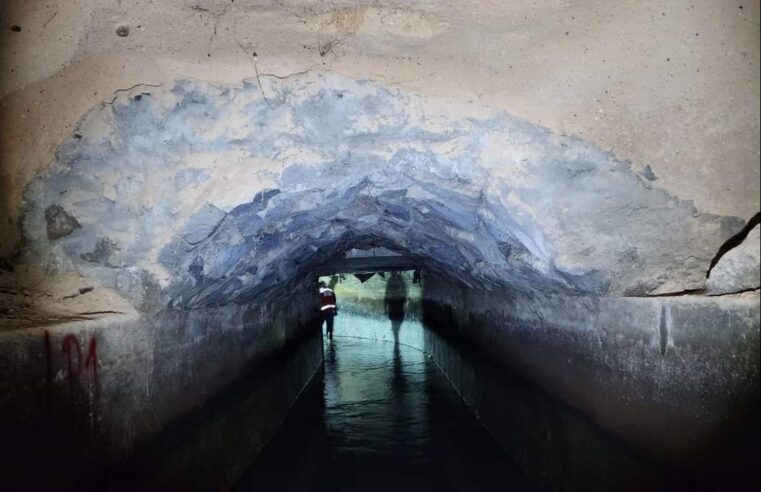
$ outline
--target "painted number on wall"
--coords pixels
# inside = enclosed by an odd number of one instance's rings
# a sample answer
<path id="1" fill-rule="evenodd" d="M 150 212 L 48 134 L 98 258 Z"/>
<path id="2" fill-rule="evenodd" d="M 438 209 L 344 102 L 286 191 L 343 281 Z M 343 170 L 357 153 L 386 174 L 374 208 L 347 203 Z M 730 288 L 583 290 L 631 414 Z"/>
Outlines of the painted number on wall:
<path id="1" fill-rule="evenodd" d="M 98 368 L 97 341 L 95 337 L 90 338 L 85 351 L 76 336 L 72 334 L 64 336 L 58 349 L 62 358 L 70 390 L 72 394 L 80 385 L 80 377 L 83 373 L 89 374 L 96 393 L 98 389 Z M 48 385 L 52 385 L 55 379 L 53 362 L 54 350 L 49 331 L 44 330 L 44 344 L 46 367 L 46 377 Z"/>

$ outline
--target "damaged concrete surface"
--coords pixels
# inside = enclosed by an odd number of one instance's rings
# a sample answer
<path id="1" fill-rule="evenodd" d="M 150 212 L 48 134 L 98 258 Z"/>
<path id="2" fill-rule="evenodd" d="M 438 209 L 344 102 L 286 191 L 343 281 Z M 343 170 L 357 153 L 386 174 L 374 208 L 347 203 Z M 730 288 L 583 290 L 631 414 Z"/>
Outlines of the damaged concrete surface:
<path id="1" fill-rule="evenodd" d="M 723 294 L 761 288 L 761 236 L 760 232 L 761 226 L 756 225 L 740 244 L 723 255 L 715 266 L 711 270 L 707 282 L 707 291 L 711 294 Z"/>
<path id="2" fill-rule="evenodd" d="M 698 213 L 692 205 L 653 187 L 626 163 L 580 139 L 563 137 L 497 110 L 473 106 L 438 100 L 328 74 L 308 74 L 270 82 L 268 99 L 257 84 L 229 87 L 182 81 L 167 89 L 137 88 L 88 113 L 69 140 L 58 148 L 55 167 L 31 183 L 26 192 L 24 229 L 30 247 L 21 261 L 62 272 L 75 270 L 122 294 L 142 313 L 168 305 L 191 307 L 248 301 L 302 275 L 354 245 L 376 243 L 417 258 L 466 285 L 607 295 L 642 295 L 703 288 L 707 266 L 720 245 L 742 227 L 743 220 Z M 51 208 L 75 219 L 80 226 L 49 242 Z"/>
<path id="3" fill-rule="evenodd" d="M 667 6 L 639 2 L 609 5 L 590 0 L 569 3 L 520 1 L 498 4 L 491 2 L 395 2 L 291 0 L 279 3 L 242 1 L 10 0 L 0 5 L 0 94 L 3 117 L 0 123 L 0 151 L 2 188 L 1 215 L 11 220 L 0 223 L 0 256 L 8 257 L 19 243 L 18 208 L 26 183 L 53 163 L 55 147 L 70 136 L 80 118 L 96 104 L 110 101 L 117 92 L 141 83 L 172 86 L 176 79 L 194 79 L 229 85 L 256 79 L 253 52 L 259 72 L 284 75 L 311 70 L 326 70 L 354 79 L 368 79 L 432 96 L 445 96 L 495 107 L 562 135 L 575 135 L 630 162 L 635 170 L 650 169 L 657 185 L 680 199 L 693 200 L 700 211 L 747 218 L 759 210 L 759 4 L 717 3 L 712 0 L 670 2 Z"/>
<path id="4" fill-rule="evenodd" d="M 507 276 L 524 287 L 540 277 L 544 288 L 608 294 L 649 295 L 704 288 L 705 260 L 742 222 L 759 208 L 758 173 L 758 104 L 758 6 L 691 2 L 656 8 L 643 4 L 601 8 L 595 1 L 570 4 L 519 2 L 499 6 L 477 1 L 468 5 L 293 1 L 271 5 L 266 2 L 34 1 L 3 3 L 0 51 L 2 109 L 0 151 L 2 188 L 0 234 L 0 284 L 8 290 L 30 289 L 26 277 L 51 277 L 83 268 L 84 283 L 119 293 L 132 308 L 148 313 L 166 305 L 200 305 L 219 301 L 208 284 L 216 279 L 242 301 L 269 274 L 262 287 L 293 274 L 293 264 L 277 274 L 253 264 L 223 280 L 220 273 L 245 255 L 234 230 L 226 241 L 229 258 L 217 264 L 199 254 L 171 258 L 161 247 L 175 240 L 185 248 L 211 233 L 216 218 L 253 199 L 260 190 L 285 191 L 277 201 L 327 200 L 325 196 L 297 197 L 292 183 L 313 178 L 294 169 L 334 165 L 321 179 L 329 180 L 344 160 L 359 174 L 363 166 L 408 166 L 443 170 L 440 181 L 471 180 L 454 186 L 469 215 L 434 240 L 459 243 L 444 267 L 473 284 L 496 286 Z M 69 164 L 82 171 L 105 164 L 99 173 L 68 178 L 71 185 L 95 186 L 76 207 L 113 209 L 152 221 L 148 226 L 110 224 L 101 231 L 77 228 L 80 220 L 94 222 L 98 213 L 81 217 L 61 205 L 74 201 L 63 188 L 60 200 L 49 194 L 48 236 L 58 242 L 48 255 L 47 243 L 22 245 L 23 227 L 40 232 L 42 205 L 33 197 L 48 172 L 61 177 Z M 119 142 L 126 132 L 137 131 L 149 146 L 152 122 L 140 117 L 191 117 L 203 125 L 226 118 L 222 110 L 234 113 L 229 129 L 215 123 L 216 136 L 183 149 L 163 141 L 163 151 L 186 155 L 185 164 L 151 154 L 139 165 L 140 143 L 128 138 L 112 149 L 93 147 L 93 142 Z M 373 116 L 387 126 L 375 129 L 372 121 L 357 119 L 354 135 L 336 135 L 341 118 L 364 108 L 334 107 L 316 127 L 323 135 L 298 141 L 289 135 L 292 115 L 313 117 L 345 90 L 354 99 L 389 105 Z M 410 195 L 392 199 L 398 207 L 427 200 L 413 185 L 385 181 L 381 202 L 391 203 L 390 191 L 410 188 Z M 362 156 L 350 157 L 351 145 L 397 126 L 379 146 L 396 147 L 397 155 L 373 155 L 369 141 L 361 142 Z M 53 288 L 43 286 L 35 310 L 65 312 L 63 306 L 45 306 Z M 261 124 L 286 136 L 259 149 Z M 339 136 L 343 146 L 326 153 L 325 140 Z M 359 182 L 354 176 L 329 184 L 347 187 Z M 449 199 L 447 185 L 439 183 L 438 200 Z M 236 105 L 244 100 L 253 106 L 248 114 Z M 494 231 L 471 233 L 482 222 Z M 188 105 L 212 112 L 194 115 Z M 33 264 L 15 265 L 22 254 Z M 160 108 L 174 101 L 189 107 Z M 356 211 L 352 219 L 375 220 Z M 152 201 L 141 209 L 132 199 Z M 168 196 L 183 188 L 181 200 Z M 336 206 L 352 200 L 348 192 Z M 160 205 L 156 193 L 168 193 Z M 413 133 L 428 126 L 429 135 Z"/>
<path id="5" fill-rule="evenodd" d="M 75 273 L 69 273 L 51 276 L 48 272 L 21 266 L 15 269 L 11 279 L 5 279 L 5 283 L 0 284 L 0 331 L 52 325 L 63 323 L 96 319 L 105 317 L 137 314 L 135 307 L 118 291 L 102 286 Z"/>

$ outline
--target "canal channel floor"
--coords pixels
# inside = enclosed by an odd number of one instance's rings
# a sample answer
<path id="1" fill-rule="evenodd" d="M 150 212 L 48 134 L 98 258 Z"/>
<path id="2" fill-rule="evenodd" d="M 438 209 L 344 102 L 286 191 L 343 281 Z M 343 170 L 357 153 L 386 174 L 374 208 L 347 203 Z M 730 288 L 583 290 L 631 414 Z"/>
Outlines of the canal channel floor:
<path id="1" fill-rule="evenodd" d="M 324 344 L 324 366 L 304 390 L 280 429 L 235 487 L 235 491 L 385 491 L 525 491 L 534 489 L 518 472 L 507 455 L 464 403 L 437 366 L 423 352 L 402 344 L 365 339 L 337 338 Z"/>

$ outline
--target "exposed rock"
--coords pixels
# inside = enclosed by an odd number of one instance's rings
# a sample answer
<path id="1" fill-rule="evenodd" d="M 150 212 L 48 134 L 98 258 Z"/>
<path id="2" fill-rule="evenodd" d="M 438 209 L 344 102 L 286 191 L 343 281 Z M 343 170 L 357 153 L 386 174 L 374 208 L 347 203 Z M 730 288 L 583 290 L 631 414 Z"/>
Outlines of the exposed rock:
<path id="1" fill-rule="evenodd" d="M 709 294 L 722 294 L 742 291 L 761 287 L 761 226 L 756 225 L 748 234 L 741 244 L 724 254 L 719 261 L 711 271 L 707 283 L 707 289 Z"/>
<path id="2" fill-rule="evenodd" d="M 83 253 L 79 256 L 87 262 L 100 264 L 108 266 L 109 264 L 109 260 L 114 252 L 118 251 L 118 247 L 117 242 L 109 238 L 101 238 L 97 243 L 93 251 Z"/>
<path id="3" fill-rule="evenodd" d="M 280 292 L 276 289 L 354 247 L 383 247 L 405 254 L 467 286 L 508 287 L 524 291 L 640 295 L 704 288 L 706 268 L 719 245 L 743 226 L 739 219 L 698 213 L 693 206 L 649 185 L 625 162 L 581 139 L 564 137 L 502 112 L 475 106 L 449 107 L 441 101 L 331 74 L 312 74 L 269 80 L 267 101 L 255 84 L 231 87 L 183 81 L 139 99 L 126 94 L 110 105 L 96 107 L 79 126 L 84 138 L 67 140 L 57 151 L 58 165 L 30 185 L 26 200 L 31 205 L 24 226 L 28 239 L 38 245 L 39 223 L 35 211 L 55 203 L 75 212 L 84 226 L 81 233 L 63 238 L 54 255 L 104 284 L 113 285 L 113 273 L 101 267 L 119 268 L 122 285 L 141 285 L 141 270 L 152 272 L 168 297 L 192 307 L 247 301 Z M 48 257 L 42 249 L 33 258 Z"/>
<path id="4" fill-rule="evenodd" d="M 46 230 L 48 239 L 53 240 L 59 239 L 68 235 L 81 226 L 77 219 L 68 213 L 61 207 L 57 205 L 50 205 L 45 210 L 45 217 L 47 226 Z"/>
<path id="5" fill-rule="evenodd" d="M 648 164 L 641 170 L 640 174 L 646 179 L 650 181 L 656 181 L 657 177 L 653 171 L 650 165 Z"/>
<path id="6" fill-rule="evenodd" d="M 181 234 L 183 239 L 191 245 L 197 244 L 211 235 L 216 229 L 226 214 L 224 211 L 210 204 L 206 204 L 195 214 L 191 218 L 184 228 Z"/>
<path id="7" fill-rule="evenodd" d="M 251 55 L 259 48 L 258 66 L 263 93 L 280 97 L 275 77 L 323 69 L 354 79 L 373 78 L 391 86 L 455 99 L 454 103 L 473 100 L 504 109 L 566 135 L 576 135 L 631 162 L 637 171 L 649 163 L 659 179 L 655 182 L 673 196 L 694 200 L 699 211 L 746 216 L 759 209 L 758 166 L 747 165 L 759 156 L 758 116 L 748 109 L 759 107 L 759 71 L 754 57 L 742 55 L 758 36 L 758 8 L 718 9 L 708 0 L 694 4 L 695 15 L 660 17 L 647 2 L 632 2 L 625 11 L 608 2 L 602 8 L 593 0 L 558 5 L 524 0 L 496 3 L 483 0 L 463 4 L 417 0 L 410 2 L 318 2 L 314 0 L 277 2 L 157 2 L 150 0 L 123 2 L 58 2 L 49 9 L 30 8 L 26 0 L 5 0 L 1 44 L 5 46 L 0 91 L 4 101 L 0 147 L 4 152 L 0 215 L 13 221 L 0 221 L 0 256 L 9 259 L 19 243 L 22 192 L 31 179 L 51 168 L 57 143 L 72 136 L 78 120 L 90 108 L 128 92 L 134 97 L 152 83 L 170 87 L 177 78 L 231 84 L 256 79 Z M 691 32 L 698 24 L 714 27 L 689 40 L 701 49 L 686 49 L 682 33 Z M 318 53 L 335 39 L 340 43 L 323 59 Z M 118 37 L 114 31 L 121 25 L 130 27 L 129 37 Z M 12 23 L 22 27 L 23 32 L 9 32 Z M 208 13 L 189 8 L 197 3 Z"/>
<path id="8" fill-rule="evenodd" d="M 191 263 L 188 268 L 188 273 L 197 281 L 195 282 L 200 282 L 203 278 L 204 261 L 202 256 L 196 256 L 194 260 Z"/>

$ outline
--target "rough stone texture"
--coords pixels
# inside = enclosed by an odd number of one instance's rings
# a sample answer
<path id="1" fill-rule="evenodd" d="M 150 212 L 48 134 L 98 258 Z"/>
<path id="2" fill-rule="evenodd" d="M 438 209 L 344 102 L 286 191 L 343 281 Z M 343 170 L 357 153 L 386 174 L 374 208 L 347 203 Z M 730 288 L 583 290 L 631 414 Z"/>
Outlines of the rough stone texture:
<path id="1" fill-rule="evenodd" d="M 293 303 L 286 306 L 269 304 L 219 307 L 202 310 L 165 310 L 156 316 L 146 317 L 127 315 L 32 329 L 0 332 L 0 433 L 5 444 L 0 462 L 0 484 L 10 481 L 9 491 L 22 483 L 28 486 L 57 477 L 56 487 L 82 480 L 96 480 L 106 467 L 142 446 L 170 423 L 198 407 L 241 376 L 254 365 L 271 356 L 308 331 L 318 333 L 313 317 L 317 309 L 318 298 L 309 284 L 307 290 L 292 285 Z M 294 382 L 281 391 L 290 401 L 273 398 L 261 406 L 259 434 L 253 436 L 260 447 L 267 440 L 283 417 L 283 404 L 287 408 L 317 367 L 319 356 L 298 385 Z M 47 469 L 48 473 L 38 477 L 30 467 Z"/>
<path id="2" fill-rule="evenodd" d="M 64 210 L 61 206 L 52 205 L 45 210 L 45 216 L 47 228 L 47 235 L 48 239 L 53 240 L 59 239 L 70 234 L 76 229 L 81 227 L 78 221 Z"/>
<path id="3" fill-rule="evenodd" d="M 724 297 L 609 298 L 526 295 L 517 292 L 495 295 L 470 291 L 429 276 L 424 279 L 424 315 L 427 303 L 437 315 L 433 327 L 449 333 L 462 343 L 468 343 L 498 363 L 509 367 L 588 416 L 601 427 L 661 461 L 680 467 L 709 462 L 739 434 L 755 431 L 759 398 L 759 294 L 753 293 Z"/>
<path id="4" fill-rule="evenodd" d="M 496 110 L 461 105 L 456 112 L 443 107 L 443 102 L 373 84 L 329 75 L 313 74 L 281 80 L 271 78 L 268 100 L 254 83 L 235 88 L 182 81 L 170 88 L 128 94 L 90 112 L 77 128 L 77 135 L 58 148 L 56 166 L 28 186 L 24 229 L 30 245 L 26 259 L 41 268 L 53 259 L 60 271 L 76 270 L 122 293 L 143 311 L 145 292 L 124 287 L 147 282 L 154 286 L 157 305 L 196 307 L 232 302 L 245 303 L 299 277 L 355 245 L 376 245 L 403 252 L 467 285 L 561 292 L 641 295 L 703 287 L 708 264 L 722 242 L 741 228 L 741 220 L 698 213 L 693 206 L 649 185 L 630 165 L 578 138 L 566 138 Z M 59 205 L 75 215 L 83 227 L 52 244 L 44 237 L 43 209 Z"/>
<path id="5" fill-rule="evenodd" d="M 563 135 L 578 135 L 578 141 L 611 153 L 622 163 L 631 161 L 632 178 L 666 191 L 665 196 L 685 201 L 677 214 L 662 198 L 627 197 L 615 183 L 585 182 L 583 168 L 545 169 L 534 179 L 530 164 L 523 175 L 496 176 L 558 203 L 537 207 L 536 196 L 527 200 L 536 216 L 519 218 L 514 201 L 527 201 L 518 191 L 496 190 L 520 227 L 531 221 L 554 248 L 565 222 L 565 251 L 548 251 L 550 262 L 538 258 L 539 269 L 553 267 L 575 278 L 559 280 L 560 287 L 638 295 L 703 287 L 704 249 L 736 228 L 733 223 L 716 233 L 716 224 L 699 224 L 687 203 L 694 199 L 697 211 L 747 217 L 759 209 L 758 149 L 758 5 L 717 4 L 711 0 L 681 1 L 665 7 L 641 3 L 602 6 L 594 0 L 566 3 L 522 0 L 508 3 L 392 2 L 291 0 L 276 3 L 211 0 L 193 5 L 183 1 L 10 0 L 0 6 L 5 28 L 0 29 L 0 189 L 0 284 L 10 289 L 28 288 L 29 269 L 15 265 L 22 239 L 23 194 L 33 179 L 63 163 L 55 156 L 62 141 L 83 139 L 80 122 L 97 104 L 119 112 L 126 95 L 146 103 L 151 93 L 172 90 L 176 80 L 197 80 L 235 88 L 246 82 L 256 83 L 277 115 L 287 114 L 281 102 L 295 97 L 281 94 L 299 84 L 282 83 L 290 75 L 324 71 L 351 80 L 376 80 L 377 86 L 421 94 L 426 107 L 411 106 L 404 112 L 432 123 L 453 124 L 452 135 L 464 127 L 456 122 L 475 118 L 480 125 L 495 113 L 482 109 L 491 106 L 534 129 L 542 127 L 555 148 Z M 255 170 L 237 187 L 212 177 L 164 223 L 168 211 L 148 205 L 134 213 L 157 216 L 150 231 L 118 231 L 89 239 L 76 253 L 89 258 L 85 281 L 123 294 L 135 308 L 154 310 L 172 297 L 153 294 L 177 278 L 157 261 L 161 240 L 180 239 L 176 230 L 207 202 L 226 212 L 255 196 L 255 190 L 275 188 L 279 173 L 271 168 L 298 163 L 299 142 L 291 154 L 279 152 L 275 163 L 263 148 L 264 161 L 243 156 L 245 168 Z M 124 193 L 125 188 L 153 187 L 169 177 L 162 174 L 164 160 L 148 156 L 156 171 L 141 182 L 93 173 L 92 179 L 106 185 L 104 210 L 113 195 Z M 214 266 L 197 254 L 180 264 L 189 283 L 201 286 Z M 117 236 L 131 233 L 150 249 L 147 261 L 137 266 L 123 261 L 128 249 Z M 38 258 L 44 275 L 76 271 L 80 258 L 70 261 L 56 254 Z M 421 150 L 445 159 L 450 152 L 462 168 L 465 139 L 451 140 Z M 519 137 L 506 151 L 519 166 L 542 143 L 540 138 L 526 143 Z M 669 238 L 673 221 L 698 239 L 698 253 Z M 628 231 L 657 230 L 656 261 Z M 239 153 L 207 155 L 221 160 L 223 174 L 241 176 Z M 502 276 L 490 257 L 475 270 L 478 277 Z M 89 140 L 114 128 L 98 118 L 87 130 Z M 523 262 L 518 245 L 504 240 L 496 249 Z M 180 187 L 198 183 L 191 174 L 170 177 Z M 288 127 L 257 116 L 253 128 Z M 626 271 L 609 271 L 609 265 L 628 256 Z M 201 154 L 187 168 L 213 167 Z M 301 156 L 316 167 L 336 160 L 334 156 L 315 164 L 312 156 Z M 587 214 L 588 225 L 575 223 L 577 214 Z M 47 313 L 62 309 L 56 306 L 36 305 Z M 563 174 L 578 173 L 569 188 Z M 565 198 L 589 207 L 565 207 Z M 321 85 L 330 90 L 343 90 L 329 81 Z M 50 298 L 51 291 L 32 293 L 42 299 Z M 65 239 L 82 239 L 79 228 Z M 671 267 L 691 271 L 687 279 Z M 193 302 L 207 302 L 192 292 Z M 26 319 L 43 318 L 24 311 Z M 533 241 L 538 231 L 526 231 Z M 248 276 L 259 267 L 249 265 Z"/>
<path id="6" fill-rule="evenodd" d="M 661 186 L 677 197 L 694 200 L 700 211 L 749 217 L 759 209 L 759 3 L 679 0 L 665 5 L 640 2 L 602 4 L 595 0 L 568 2 L 524 0 L 496 3 L 483 0 L 460 2 L 339 0 L 244 1 L 208 0 L 202 2 L 133 0 L 6 0 L 0 5 L 3 27 L 0 31 L 0 93 L 2 109 L 0 141 L 1 216 L 12 220 L 0 222 L 0 256 L 7 256 L 19 242 L 18 205 L 26 182 L 51 163 L 55 147 L 71 133 L 80 117 L 96 103 L 109 103 L 115 92 L 140 83 L 171 85 L 178 77 L 228 83 L 256 79 L 252 53 L 257 52 L 258 72 L 282 75 L 309 70 L 328 70 L 356 79 L 369 78 L 427 94 L 448 96 L 495 106 L 564 135 L 577 135 L 631 162 L 639 170 L 650 164 Z M 116 35 L 121 26 L 129 27 L 129 37 Z"/>
<path id="7" fill-rule="evenodd" d="M 211 236 L 217 229 L 226 215 L 224 211 L 210 204 L 205 204 L 198 212 L 193 215 L 180 233 L 183 240 L 190 246 L 194 246 Z"/>
<path id="8" fill-rule="evenodd" d="M 707 291 L 711 294 L 722 294 L 761 288 L 761 226 L 756 225 L 748 234 L 741 244 L 724 254 L 711 271 L 707 283 Z"/>

